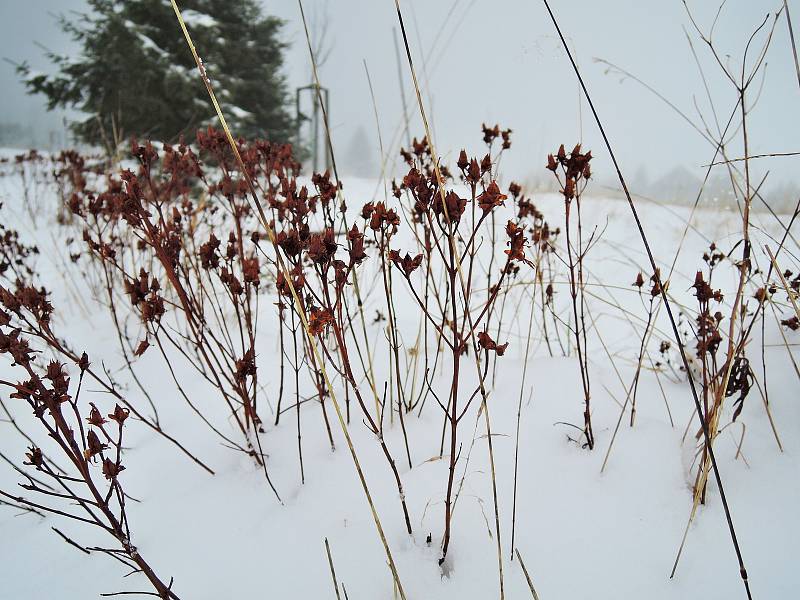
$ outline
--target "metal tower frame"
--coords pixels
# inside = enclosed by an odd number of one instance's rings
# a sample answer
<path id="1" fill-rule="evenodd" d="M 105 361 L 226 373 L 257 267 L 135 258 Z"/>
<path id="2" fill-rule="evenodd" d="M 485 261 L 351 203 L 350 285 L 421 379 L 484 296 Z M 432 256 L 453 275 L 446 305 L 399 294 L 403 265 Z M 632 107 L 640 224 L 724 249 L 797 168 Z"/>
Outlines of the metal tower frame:
<path id="1" fill-rule="evenodd" d="M 305 121 L 311 121 L 311 154 L 312 172 L 319 172 L 320 142 L 324 148 L 324 164 L 326 170 L 331 168 L 331 161 L 330 148 L 326 138 L 323 124 L 322 132 L 320 132 L 321 113 L 316 84 L 310 84 L 296 89 L 296 100 L 297 144 L 301 146 L 302 138 L 302 126 Z M 313 104 L 312 114 L 310 118 L 301 111 L 301 97 L 304 92 L 310 92 Z M 322 99 L 328 119 L 330 118 L 329 89 L 324 87 L 319 87 L 319 95 Z M 323 138 L 320 140 L 320 133 Z"/>

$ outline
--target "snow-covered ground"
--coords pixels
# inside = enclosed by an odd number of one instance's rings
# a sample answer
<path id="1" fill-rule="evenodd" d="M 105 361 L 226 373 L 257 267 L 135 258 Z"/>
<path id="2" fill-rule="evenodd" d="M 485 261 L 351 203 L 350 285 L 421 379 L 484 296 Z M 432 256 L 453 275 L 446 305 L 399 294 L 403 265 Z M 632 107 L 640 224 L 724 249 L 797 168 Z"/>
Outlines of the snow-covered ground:
<path id="1" fill-rule="evenodd" d="M 511 342 L 505 356 L 499 358 L 489 401 L 495 456 L 506 599 L 532 597 L 517 558 L 511 559 L 512 508 L 518 397 L 522 394 L 515 541 L 541 600 L 745 598 L 738 567 L 714 482 L 691 528 L 676 577 L 668 578 L 691 508 L 696 419 L 687 384 L 669 373 L 643 372 L 639 387 L 636 424 L 632 429 L 624 419 L 604 473 L 599 472 L 635 368 L 643 323 L 629 321 L 617 305 L 646 319 L 645 306 L 631 283 L 647 261 L 625 201 L 587 197 L 585 220 L 603 234 L 587 258 L 591 311 L 608 352 L 593 330 L 589 336 L 596 450 L 589 452 L 568 439 L 582 419 L 582 395 L 577 359 L 549 354 L 535 326 L 525 386 L 521 388 L 529 310 L 521 295 L 509 296 L 500 341 Z M 318 402 L 302 404 L 305 485 L 300 484 L 295 423 L 289 412 L 278 427 L 263 404 L 267 432 L 261 436 L 271 476 L 284 502 L 279 504 L 254 461 L 222 446 L 182 402 L 154 352 L 146 353 L 136 368 L 157 404 L 163 425 L 217 471 L 212 478 L 147 428 L 131 422 L 122 478 L 126 491 L 140 502 L 128 503 L 134 543 L 183 599 L 335 598 L 324 542 L 328 538 L 338 579 L 351 599 L 394 599 L 391 573 L 341 431 L 334 426 L 335 452 L 330 450 Z M 431 398 L 422 415 L 405 418 L 413 468 L 398 460 L 414 534 L 406 534 L 396 487 L 377 444 L 355 410 L 349 427 L 408 599 L 483 599 L 499 597 L 493 499 L 484 423 L 476 402 L 463 422 L 457 478 L 464 481 L 456 507 L 446 575 L 439 564 L 448 460 L 438 459 L 443 415 Z M 739 419 L 719 436 L 715 449 L 755 599 L 800 598 L 800 583 L 794 571 L 800 551 L 800 408 L 796 376 L 774 323 L 766 327 L 766 352 L 770 406 L 784 452 L 778 450 L 760 395 L 752 390 Z M 65 543 L 50 526 L 87 545 L 111 543 L 81 526 L 0 506 L 0 599 L 81 600 L 110 592 L 148 589 L 146 581 L 103 555 L 88 556 Z M 65 260 L 66 240 L 77 232 L 54 223 L 55 190 L 39 183 L 29 192 L 39 209 L 26 210 L 21 179 L 11 164 L 0 179 L 1 219 L 42 250 L 37 265 L 41 282 L 53 292 L 57 326 L 65 338 L 127 382 L 111 318 L 94 303 L 81 283 L 80 266 Z M 670 286 L 677 300 L 695 306 L 690 287 L 709 239 L 727 250 L 741 225 L 737 212 L 700 211 L 693 219 Z M 667 272 L 682 235 L 690 209 L 638 203 L 654 251 Z M 279 345 L 272 301 L 260 303 L 258 368 L 267 398 L 275 399 Z M 224 409 L 181 358 L 173 365 L 189 384 L 188 393 L 219 422 L 225 422 Z M 399 301 L 398 322 L 406 346 L 411 346 L 419 328 L 419 311 L 411 301 Z M 383 190 L 375 181 L 349 180 L 344 183 L 349 205 L 361 205 Z M 0 421 L 0 451 L 21 463 L 26 441 Z M 533 199 L 553 227 L 564 217 L 558 197 L 547 195 Z M 404 456 L 402 432 L 396 419 L 385 434 L 396 459 Z M 7 465 L 0 462 L 0 489 L 13 490 L 20 477 Z M 774 237 L 781 230 L 768 214 L 755 213 L 754 224 Z M 450 360 L 443 354 L 434 376 L 440 388 L 447 385 Z M 2 398 L 31 432 L 27 407 L 6 397 Z M 660 319 L 650 350 L 656 360 L 658 342 L 668 338 L 668 324 Z M 111 401 L 89 384 L 82 397 L 105 406 Z M 368 316 L 381 306 L 381 290 L 376 290 L 367 303 Z M 370 337 L 382 336 L 385 325 L 368 323 Z M 555 289 L 563 304 L 568 296 L 563 280 Z M 3 379 L 14 373 L 5 358 L 0 365 Z M 717 283 L 730 291 L 731 268 Z M 136 387 L 127 386 L 131 402 L 142 402 Z M 736 456 L 743 423 L 747 427 L 740 455 Z"/>

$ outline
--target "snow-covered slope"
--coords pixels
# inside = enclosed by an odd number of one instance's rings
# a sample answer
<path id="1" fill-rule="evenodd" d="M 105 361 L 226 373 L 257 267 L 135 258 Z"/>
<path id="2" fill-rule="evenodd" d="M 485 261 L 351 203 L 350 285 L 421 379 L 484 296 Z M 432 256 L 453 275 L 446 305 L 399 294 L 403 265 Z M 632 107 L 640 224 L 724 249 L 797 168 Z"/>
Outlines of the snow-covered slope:
<path id="1" fill-rule="evenodd" d="M 585 200 L 586 227 L 597 226 L 600 237 L 587 259 L 592 314 L 607 351 L 594 330 L 589 336 L 596 450 L 589 452 L 570 440 L 584 410 L 577 359 L 551 355 L 535 330 L 524 386 L 521 390 L 529 310 L 523 295 L 509 296 L 500 339 L 511 342 L 505 356 L 499 358 L 489 401 L 495 456 L 506 599 L 532 597 L 517 558 L 511 559 L 512 508 L 518 399 L 522 393 L 514 541 L 542 600 L 745 598 L 715 483 L 694 520 L 675 579 L 668 578 L 691 509 L 692 459 L 697 423 L 686 380 L 645 369 L 639 387 L 635 427 L 623 421 L 604 473 L 600 470 L 634 372 L 642 328 L 615 304 L 646 319 L 646 307 L 631 284 L 646 260 L 626 202 L 590 197 Z M 128 503 L 134 541 L 183 599 L 335 598 L 324 542 L 329 541 L 337 577 L 352 600 L 396 598 L 385 556 L 341 431 L 334 428 L 335 452 L 329 446 L 318 402 L 302 404 L 305 484 L 300 484 L 295 422 L 289 413 L 278 426 L 265 406 L 266 433 L 262 437 L 271 477 L 284 502 L 280 505 L 253 461 L 220 445 L 183 403 L 152 352 L 139 361 L 136 369 L 154 396 L 166 429 L 185 442 L 218 473 L 209 477 L 147 428 L 131 423 L 123 479 L 128 494 L 140 501 Z M 376 442 L 354 410 L 349 428 L 409 600 L 499 598 L 493 498 L 484 423 L 476 402 L 464 419 L 453 536 L 445 574 L 439 565 L 448 459 L 439 459 L 443 414 L 431 398 L 421 415 L 405 419 L 413 468 L 398 459 L 414 533 L 406 535 L 396 487 Z M 756 599 L 800 597 L 800 585 L 793 569 L 800 552 L 800 408 L 797 379 L 776 327 L 768 326 L 765 349 L 771 410 L 784 450 L 779 451 L 760 397 L 751 392 L 741 417 L 717 439 L 717 456 Z M 88 556 L 63 541 L 51 527 L 86 545 L 109 543 L 83 526 L 0 507 L 0 599 L 78 600 L 121 590 L 147 590 L 146 582 L 104 555 Z M 31 206 L 16 167 L 6 164 L 0 181 L 1 219 L 41 248 L 38 267 L 42 283 L 53 291 L 57 323 L 64 335 L 122 381 L 127 382 L 110 317 L 86 295 L 79 269 L 65 258 L 66 240 L 77 232 L 54 223 L 55 191 L 42 183 L 28 190 Z M 739 229 L 738 213 L 700 212 L 693 220 L 670 289 L 678 300 L 692 306 L 691 283 L 709 239 L 727 248 Z M 690 210 L 642 202 L 639 207 L 655 253 L 669 270 Z M 275 399 L 279 349 L 273 300 L 260 304 L 258 367 L 267 398 Z M 412 346 L 419 327 L 419 311 L 411 301 L 398 301 L 398 321 L 405 347 Z M 347 203 L 357 206 L 384 192 L 376 181 L 346 180 Z M 19 463 L 27 444 L 6 422 L 0 422 L 0 452 Z M 200 381 L 192 381 L 188 392 L 204 410 L 224 420 L 224 412 Z M 564 218 L 557 196 L 533 197 L 554 227 Z M 398 458 L 405 453 L 398 420 L 386 428 L 388 444 Z M 12 490 L 20 477 L 0 461 L 0 489 Z M 2 397 L 25 428 L 30 426 L 26 406 Z M 773 219 L 758 213 L 754 223 L 774 236 L 779 230 Z M 433 377 L 445 386 L 450 366 L 444 353 Z M 110 402 L 90 384 L 84 401 Z M 367 315 L 380 308 L 380 289 L 368 299 Z M 666 321 L 659 320 L 655 343 L 668 338 Z M 15 377 L 7 359 L 1 359 L 0 378 Z M 368 324 L 370 336 L 383 336 L 384 323 Z M 191 380 L 191 370 L 181 358 L 173 366 Z M 568 289 L 561 280 L 555 292 L 565 303 Z M 141 401 L 134 386 L 127 387 L 132 400 Z M 740 456 L 736 449 L 746 425 Z"/>

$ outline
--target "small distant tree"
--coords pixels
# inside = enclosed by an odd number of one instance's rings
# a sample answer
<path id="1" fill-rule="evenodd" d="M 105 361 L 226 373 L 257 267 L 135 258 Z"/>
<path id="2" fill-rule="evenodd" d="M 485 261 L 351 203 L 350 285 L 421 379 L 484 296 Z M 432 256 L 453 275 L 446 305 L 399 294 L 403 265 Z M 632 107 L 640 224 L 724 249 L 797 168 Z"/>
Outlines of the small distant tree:
<path id="1" fill-rule="evenodd" d="M 0 145 L 4 146 L 17 147 L 21 140 L 27 140 L 30 136 L 20 124 L 16 123 L 4 122 L 0 122 Z"/>
<path id="2" fill-rule="evenodd" d="M 17 67 L 30 93 L 41 93 L 47 97 L 49 109 L 61 107 L 78 109 L 85 117 L 70 124 L 78 138 L 88 143 L 102 145 L 133 135 L 172 142 L 185 133 L 190 139 L 198 128 L 214 121 L 214 112 L 168 0 L 87 0 L 92 12 L 59 17 L 61 26 L 82 48 L 77 55 L 46 54 L 58 71 L 52 75 L 34 73 L 25 62 Z M 287 141 L 294 131 L 293 120 L 288 110 L 286 83 L 281 71 L 286 44 L 280 38 L 283 20 L 263 14 L 256 0 L 181 0 L 180 5 L 184 18 L 216 89 L 221 104 L 236 135 Z"/>

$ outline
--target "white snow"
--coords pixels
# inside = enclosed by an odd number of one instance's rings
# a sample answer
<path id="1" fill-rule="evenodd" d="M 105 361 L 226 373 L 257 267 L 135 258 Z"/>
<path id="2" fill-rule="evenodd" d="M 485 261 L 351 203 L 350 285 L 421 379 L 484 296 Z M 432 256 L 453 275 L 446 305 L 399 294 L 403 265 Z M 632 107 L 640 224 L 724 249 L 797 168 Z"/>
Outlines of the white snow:
<path id="1" fill-rule="evenodd" d="M 158 55 L 163 57 L 167 56 L 166 52 L 157 45 L 152 39 L 140 32 L 136 32 L 138 39 L 142 42 L 142 46 L 147 49 L 152 50 L 158 54 Z"/>
<path id="2" fill-rule="evenodd" d="M 190 69 L 178 64 L 170 64 L 167 69 L 167 71 L 175 74 L 181 77 L 186 79 L 191 78 L 194 74 L 194 69 Z"/>
<path id="3" fill-rule="evenodd" d="M 244 119 L 253 116 L 251 112 L 234 105 L 226 105 L 225 108 L 227 112 L 240 119 Z"/>
<path id="4" fill-rule="evenodd" d="M 36 70 L 27 71 L 23 80 L 27 83 L 32 82 L 38 78 L 47 77 L 43 72 Z"/>
<path id="5" fill-rule="evenodd" d="M 204 13 L 189 9 L 181 11 L 184 22 L 190 27 L 204 27 L 206 28 L 218 26 L 218 21 L 209 15 Z"/>
<path id="6" fill-rule="evenodd" d="M 141 43 L 143 48 L 154 51 L 158 55 L 163 58 L 167 56 L 167 53 L 161 48 L 149 37 L 140 31 L 141 28 L 135 23 L 127 19 L 124 22 L 125 26 L 135 34 Z"/>
<path id="7" fill-rule="evenodd" d="M 589 453 L 567 439 L 574 431 L 558 422 L 580 422 L 583 405 L 576 359 L 550 356 L 539 336 L 533 343 L 522 407 L 515 540 L 541 600 L 745 598 L 715 483 L 691 528 L 676 578 L 668 577 L 691 507 L 691 472 L 687 469 L 697 423 L 687 383 L 660 376 L 675 425 L 671 425 L 656 377 L 650 370 L 642 373 L 635 428 L 623 423 L 605 472 L 599 471 L 626 393 L 595 334 L 589 334 L 596 450 Z M 329 539 L 337 576 L 351 599 L 394 599 L 390 571 L 341 432 L 334 424 L 335 453 L 327 444 L 320 406 L 314 401 L 301 406 L 306 485 L 300 485 L 294 411 L 284 414 L 278 427 L 264 400 L 261 407 L 267 431 L 262 438 L 272 478 L 285 503 L 279 505 L 254 462 L 222 446 L 181 401 L 154 352 L 146 353 L 136 367 L 156 397 L 164 426 L 217 471 L 211 478 L 143 426 L 131 422 L 123 481 L 126 491 L 141 502 L 128 503 L 134 543 L 184 600 L 291 598 L 334 598 L 323 539 Z M 396 418 L 385 434 L 399 466 L 415 534 L 405 534 L 396 488 L 373 436 L 365 428 L 353 401 L 350 430 L 409 600 L 499 598 L 492 495 L 484 425 L 475 403 L 463 421 L 461 458 L 457 475 L 464 482 L 455 513 L 447 576 L 437 564 L 442 533 L 447 460 L 438 460 L 442 413 L 431 397 L 421 416 L 406 418 L 413 468 L 403 461 L 403 436 Z M 715 446 L 755 599 L 800 598 L 795 566 L 800 552 L 800 408 L 797 381 L 776 328 L 767 327 L 770 404 L 785 452 L 778 452 L 760 397 L 753 390 L 738 421 L 747 425 L 741 457 L 735 457 L 741 426 L 732 425 Z M 145 590 L 148 582 L 105 557 L 84 555 L 51 532 L 51 525 L 85 544 L 109 545 L 111 540 L 55 517 L 41 519 L 0 505 L 0 598 L 82 600 L 107 592 Z M 54 224 L 55 191 L 42 188 L 34 224 L 23 207 L 21 178 L 14 164 L 3 164 L 0 184 L 1 218 L 43 249 L 38 264 L 42 283 L 53 291 L 58 331 L 127 384 L 132 402 L 144 401 L 126 378 L 110 317 L 87 297 L 78 266 L 63 261 L 67 239 L 77 232 Z M 644 316 L 640 300 L 630 284 L 646 260 L 626 203 L 612 199 L 586 198 L 586 227 L 607 227 L 588 258 L 592 311 L 626 386 L 631 380 L 640 337 L 612 302 Z M 495 449 L 506 599 L 531 598 L 518 560 L 510 561 L 515 433 L 529 306 L 521 295 L 508 298 L 500 341 L 511 342 L 506 356 L 499 358 L 489 401 Z M 664 207 L 642 202 L 639 207 L 655 253 L 668 267 L 690 211 L 684 207 Z M 272 295 L 260 304 L 258 369 L 273 407 L 277 391 L 279 345 Z M 690 229 L 671 287 L 677 300 L 692 305 L 689 287 L 707 241 Z M 736 212 L 702 211 L 692 222 L 703 234 L 726 248 L 740 227 Z M 222 404 L 179 356 L 174 365 L 201 407 L 220 424 L 227 417 Z M 396 278 L 399 325 L 405 350 L 415 343 L 420 313 Z M 352 211 L 383 189 L 378 181 L 345 180 L 345 194 Z M 0 421 L 0 451 L 18 462 L 24 454 L 25 441 Z M 533 198 L 552 226 L 561 224 L 560 200 L 549 194 Z M 0 489 L 15 489 L 19 476 L 0 462 Z M 437 388 L 447 387 L 449 361 L 444 353 L 434 375 Z M 382 288 L 369 289 L 366 313 L 382 308 Z M 35 432 L 26 408 L 5 397 L 22 424 Z M 756 224 L 776 236 L 779 229 L 766 215 L 754 214 Z M 413 249 L 405 222 L 395 245 L 404 251 Z M 109 403 L 109 399 L 88 385 L 84 402 Z M 370 337 L 385 343 L 384 323 L 368 325 Z M 385 376 L 387 355 L 381 351 L 374 359 Z M 569 293 L 562 280 L 555 290 L 561 303 Z M 3 378 L 15 372 L 3 358 L 0 367 Z M 691 434 L 681 443 L 688 422 Z"/>

